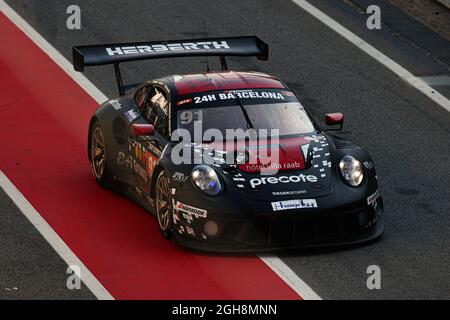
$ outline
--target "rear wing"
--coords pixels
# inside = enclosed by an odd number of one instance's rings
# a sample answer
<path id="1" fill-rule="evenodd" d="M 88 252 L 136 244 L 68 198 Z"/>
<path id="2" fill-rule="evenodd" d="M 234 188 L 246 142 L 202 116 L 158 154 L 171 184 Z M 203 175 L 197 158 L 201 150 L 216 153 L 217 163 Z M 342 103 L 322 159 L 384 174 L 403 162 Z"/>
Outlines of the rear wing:
<path id="1" fill-rule="evenodd" d="M 245 36 L 243 37 L 235 37 L 165 41 L 159 42 L 144 42 L 100 45 L 76 46 L 72 47 L 73 59 L 73 66 L 76 71 L 83 71 L 85 66 L 96 66 L 109 64 L 113 64 L 115 69 L 116 77 L 120 95 L 124 95 L 124 87 L 119 67 L 119 63 L 124 62 L 151 59 L 182 57 L 207 56 L 218 56 L 220 59 L 222 70 L 228 70 L 225 58 L 227 56 L 255 56 L 260 60 L 268 60 L 268 45 L 256 36 Z"/>

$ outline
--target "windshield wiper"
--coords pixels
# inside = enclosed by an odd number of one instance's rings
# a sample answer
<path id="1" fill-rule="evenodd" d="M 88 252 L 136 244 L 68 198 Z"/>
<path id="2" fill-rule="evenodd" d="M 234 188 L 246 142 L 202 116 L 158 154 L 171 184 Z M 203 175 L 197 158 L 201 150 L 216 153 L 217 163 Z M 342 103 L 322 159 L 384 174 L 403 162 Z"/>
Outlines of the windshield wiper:
<path id="1" fill-rule="evenodd" d="M 245 108 L 240 100 L 241 99 L 236 99 L 246 120 L 247 129 L 254 129 L 254 127 L 250 119 L 246 109 Z"/>

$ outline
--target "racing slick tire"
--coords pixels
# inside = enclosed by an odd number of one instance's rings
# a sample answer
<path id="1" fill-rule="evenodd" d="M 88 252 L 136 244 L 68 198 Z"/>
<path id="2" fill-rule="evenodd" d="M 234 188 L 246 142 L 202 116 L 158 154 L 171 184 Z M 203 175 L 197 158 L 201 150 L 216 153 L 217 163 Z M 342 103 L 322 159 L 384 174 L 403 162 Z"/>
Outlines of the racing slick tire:
<path id="1" fill-rule="evenodd" d="M 106 147 L 105 138 L 101 126 L 97 123 L 95 123 L 92 128 L 91 134 L 90 135 L 91 139 L 90 144 L 90 152 L 91 166 L 92 172 L 96 180 L 101 186 L 105 188 L 110 189 L 110 176 L 108 173 L 106 161 Z"/>
<path id="2" fill-rule="evenodd" d="M 173 216 L 172 199 L 171 192 L 170 183 L 169 179 L 163 169 L 159 174 L 156 183 L 155 202 L 156 214 L 159 228 L 163 236 L 167 239 L 171 238 L 172 225 L 173 221 Z"/>

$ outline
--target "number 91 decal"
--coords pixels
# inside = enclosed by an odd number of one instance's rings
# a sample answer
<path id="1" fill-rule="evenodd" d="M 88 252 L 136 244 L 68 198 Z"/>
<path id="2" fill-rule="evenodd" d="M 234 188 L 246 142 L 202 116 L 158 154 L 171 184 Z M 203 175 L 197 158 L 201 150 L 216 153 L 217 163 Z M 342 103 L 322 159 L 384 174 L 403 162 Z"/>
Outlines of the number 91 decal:
<path id="1" fill-rule="evenodd" d="M 194 111 L 186 110 L 187 111 L 183 111 L 180 115 L 180 123 L 184 125 L 188 125 L 192 123 L 194 121 L 202 122 L 203 120 L 203 115 L 201 110 Z"/>

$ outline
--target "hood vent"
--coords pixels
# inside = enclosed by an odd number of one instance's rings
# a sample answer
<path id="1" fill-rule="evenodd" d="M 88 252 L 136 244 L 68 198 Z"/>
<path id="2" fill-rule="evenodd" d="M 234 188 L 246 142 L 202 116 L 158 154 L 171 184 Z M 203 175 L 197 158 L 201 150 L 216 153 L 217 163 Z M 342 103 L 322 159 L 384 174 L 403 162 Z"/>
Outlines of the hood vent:
<path id="1" fill-rule="evenodd" d="M 334 144 L 336 149 L 340 149 L 355 150 L 361 150 L 361 148 L 351 142 L 341 138 L 336 137 L 332 137 L 332 140 Z"/>

